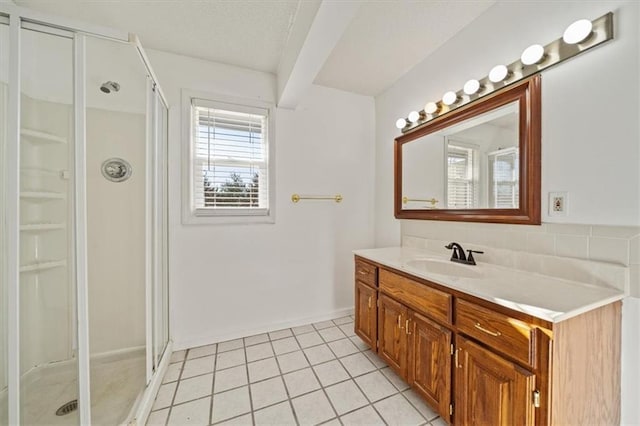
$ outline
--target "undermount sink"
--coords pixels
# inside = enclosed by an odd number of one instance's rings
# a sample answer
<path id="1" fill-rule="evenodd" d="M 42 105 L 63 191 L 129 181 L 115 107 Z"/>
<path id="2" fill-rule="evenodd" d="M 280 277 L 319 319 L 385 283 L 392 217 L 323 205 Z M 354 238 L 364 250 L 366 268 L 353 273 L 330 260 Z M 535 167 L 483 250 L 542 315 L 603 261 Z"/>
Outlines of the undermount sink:
<path id="1" fill-rule="evenodd" d="M 482 278 L 483 276 L 482 272 L 476 269 L 476 266 L 466 265 L 455 263 L 450 261 L 435 259 L 415 259 L 407 261 L 407 266 L 413 268 L 421 270 L 425 272 L 455 277 L 459 277 L 477 279 Z"/>

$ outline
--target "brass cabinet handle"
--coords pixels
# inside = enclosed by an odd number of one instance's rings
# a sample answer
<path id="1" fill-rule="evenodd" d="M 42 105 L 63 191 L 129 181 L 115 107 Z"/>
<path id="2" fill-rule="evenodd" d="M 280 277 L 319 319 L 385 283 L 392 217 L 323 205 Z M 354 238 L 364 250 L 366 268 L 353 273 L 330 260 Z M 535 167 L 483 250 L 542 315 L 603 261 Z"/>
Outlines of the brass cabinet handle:
<path id="1" fill-rule="evenodd" d="M 402 329 L 401 324 L 401 316 L 403 315 L 399 314 L 397 320 L 397 327 L 401 329 Z"/>
<path id="2" fill-rule="evenodd" d="M 367 274 L 367 272 L 362 270 L 358 270 L 358 274 L 365 275 Z"/>
<path id="3" fill-rule="evenodd" d="M 372 298 L 373 297 L 369 296 L 368 301 L 368 308 L 371 309 L 371 302 Z"/>
<path id="4" fill-rule="evenodd" d="M 481 326 L 480 323 L 476 322 L 475 324 L 475 328 L 476 328 L 483 332 L 495 337 L 501 336 L 501 333 L 498 331 L 494 331 L 496 332 L 487 329 Z"/>
<path id="5" fill-rule="evenodd" d="M 405 332 L 408 336 L 409 335 L 412 333 L 409 331 L 409 327 L 410 321 L 408 318 L 405 322 Z"/>
<path id="6" fill-rule="evenodd" d="M 463 365 L 459 364 L 459 352 L 463 349 L 459 349 L 459 347 L 455 352 L 454 361 L 455 367 L 458 368 L 462 368 L 462 366 Z"/>

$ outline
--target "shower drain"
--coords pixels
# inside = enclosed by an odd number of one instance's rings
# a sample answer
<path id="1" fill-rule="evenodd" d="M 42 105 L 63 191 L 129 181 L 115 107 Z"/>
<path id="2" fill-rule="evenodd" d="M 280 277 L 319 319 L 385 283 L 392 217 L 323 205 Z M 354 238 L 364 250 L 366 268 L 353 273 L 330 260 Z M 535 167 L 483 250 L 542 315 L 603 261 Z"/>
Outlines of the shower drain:
<path id="1" fill-rule="evenodd" d="M 68 402 L 59 407 L 56 412 L 56 416 L 63 416 L 68 414 L 76 410 L 77 410 L 78 404 L 78 403 L 77 399 Z"/>

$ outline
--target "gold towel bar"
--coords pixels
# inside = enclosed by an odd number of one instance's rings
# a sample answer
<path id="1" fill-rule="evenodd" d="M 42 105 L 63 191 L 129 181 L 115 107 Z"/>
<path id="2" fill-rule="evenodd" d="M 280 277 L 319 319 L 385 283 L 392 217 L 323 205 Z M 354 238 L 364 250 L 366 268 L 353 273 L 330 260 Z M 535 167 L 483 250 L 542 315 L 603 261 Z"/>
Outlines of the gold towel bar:
<path id="1" fill-rule="evenodd" d="M 432 207 L 433 206 L 439 202 L 438 200 L 434 198 L 428 199 L 415 199 L 409 198 L 405 196 L 402 199 L 403 204 L 407 204 L 409 202 L 426 202 L 431 203 Z"/>
<path id="2" fill-rule="evenodd" d="M 297 203 L 301 200 L 332 200 L 336 202 L 336 203 L 340 203 L 343 199 L 343 197 L 339 194 L 338 194 L 334 196 L 302 196 L 298 194 L 292 194 L 291 199 L 293 203 Z"/>

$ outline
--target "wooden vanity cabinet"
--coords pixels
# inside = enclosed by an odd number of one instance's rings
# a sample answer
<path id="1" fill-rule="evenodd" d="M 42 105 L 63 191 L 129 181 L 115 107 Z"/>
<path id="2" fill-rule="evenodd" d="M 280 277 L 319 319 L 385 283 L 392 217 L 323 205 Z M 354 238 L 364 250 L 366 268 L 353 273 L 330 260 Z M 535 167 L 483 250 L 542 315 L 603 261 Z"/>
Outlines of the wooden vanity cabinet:
<path id="1" fill-rule="evenodd" d="M 456 425 L 553 425 L 620 424 L 620 350 L 621 302 L 614 302 L 557 323 L 552 323 L 439 285 L 356 258 L 356 308 L 355 330 L 357 334 L 447 422 Z"/>

